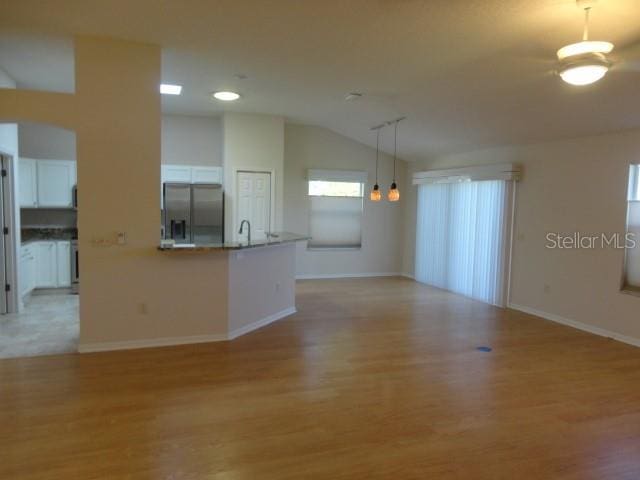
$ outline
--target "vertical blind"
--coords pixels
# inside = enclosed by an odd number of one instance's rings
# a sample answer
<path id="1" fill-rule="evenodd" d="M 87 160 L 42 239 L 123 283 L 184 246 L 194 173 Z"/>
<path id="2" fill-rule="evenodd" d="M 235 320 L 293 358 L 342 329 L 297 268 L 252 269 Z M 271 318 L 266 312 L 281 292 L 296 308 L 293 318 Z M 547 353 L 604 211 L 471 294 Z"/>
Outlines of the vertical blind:
<path id="1" fill-rule="evenodd" d="M 498 306 L 505 305 L 505 275 L 510 232 L 509 203 L 512 182 L 500 180 L 454 183 L 435 183 L 420 185 L 418 195 L 418 207 L 415 274 L 416 280 Z"/>
<path id="2" fill-rule="evenodd" d="M 630 175 L 628 199 L 627 230 L 627 234 L 631 234 L 631 240 L 635 241 L 636 244 L 634 248 L 628 248 L 626 251 L 624 287 L 636 289 L 640 289 L 640 165 L 632 165 L 630 168 Z"/>

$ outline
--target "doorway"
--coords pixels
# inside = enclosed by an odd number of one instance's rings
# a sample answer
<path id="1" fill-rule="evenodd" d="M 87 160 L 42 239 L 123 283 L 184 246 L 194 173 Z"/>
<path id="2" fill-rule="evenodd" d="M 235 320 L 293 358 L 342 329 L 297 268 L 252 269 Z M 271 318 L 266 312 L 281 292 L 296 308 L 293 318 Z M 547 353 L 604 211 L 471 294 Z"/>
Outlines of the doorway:
<path id="1" fill-rule="evenodd" d="M 15 263 L 13 232 L 14 228 L 13 221 L 13 195 L 12 180 L 13 176 L 12 161 L 12 157 L 4 154 L 0 154 L 0 227 L 2 230 L 0 237 L 0 314 L 5 314 L 17 310 L 14 291 L 16 282 L 15 281 L 16 276 L 14 267 Z"/>
<path id="2" fill-rule="evenodd" d="M 271 231 L 271 185 L 272 177 L 271 172 L 249 171 L 237 171 L 237 210 L 235 232 L 239 232 L 240 224 L 243 220 L 249 220 L 251 227 L 251 236 L 252 240 L 258 240 L 266 238 Z M 244 230 L 242 235 L 238 234 L 240 241 L 247 241 L 247 230 Z"/>

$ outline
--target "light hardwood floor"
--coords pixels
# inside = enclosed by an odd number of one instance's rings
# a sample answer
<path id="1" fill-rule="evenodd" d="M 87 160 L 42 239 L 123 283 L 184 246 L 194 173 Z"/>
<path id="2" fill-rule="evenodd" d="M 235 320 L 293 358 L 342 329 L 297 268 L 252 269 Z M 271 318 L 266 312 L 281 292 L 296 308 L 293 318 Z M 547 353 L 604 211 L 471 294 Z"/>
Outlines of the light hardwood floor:
<path id="1" fill-rule="evenodd" d="M 516 312 L 497 309 L 400 278 L 299 281 L 297 302 L 299 313 L 231 342 L 121 352 L 0 360 L 0 479 L 395 479 L 640 479 L 640 349 Z M 494 348 L 489 354 L 475 349 L 480 345 Z"/>

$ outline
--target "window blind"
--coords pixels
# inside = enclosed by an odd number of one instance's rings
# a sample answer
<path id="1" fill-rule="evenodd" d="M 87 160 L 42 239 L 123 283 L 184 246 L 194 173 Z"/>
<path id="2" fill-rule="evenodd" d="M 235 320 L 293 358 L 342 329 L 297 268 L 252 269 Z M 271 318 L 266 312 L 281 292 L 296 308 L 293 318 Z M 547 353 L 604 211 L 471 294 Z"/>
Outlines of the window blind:
<path id="1" fill-rule="evenodd" d="M 510 201 L 513 182 L 501 180 L 453 183 L 433 183 L 420 185 L 418 193 L 418 206 L 415 271 L 416 279 L 421 282 L 458 293 L 492 304 L 502 306 L 506 303 L 506 273 L 510 233 Z"/>
<path id="2" fill-rule="evenodd" d="M 625 262 L 624 283 L 623 288 L 636 290 L 640 289 L 640 165 L 632 165 L 630 168 L 628 197 L 627 224 L 626 230 L 628 239 L 632 241 L 626 250 L 625 255 Z"/>

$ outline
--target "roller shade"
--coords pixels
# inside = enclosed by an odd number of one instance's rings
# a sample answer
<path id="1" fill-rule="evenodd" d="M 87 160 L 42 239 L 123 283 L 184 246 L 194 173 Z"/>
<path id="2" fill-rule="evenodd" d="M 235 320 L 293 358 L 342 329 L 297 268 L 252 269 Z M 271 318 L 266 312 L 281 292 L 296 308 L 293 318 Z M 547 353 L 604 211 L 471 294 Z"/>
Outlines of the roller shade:
<path id="1" fill-rule="evenodd" d="M 308 169 L 308 181 L 321 181 L 344 182 L 352 182 L 367 183 L 368 177 L 368 173 L 364 171 L 333 170 L 332 170 L 316 169 Z"/>

